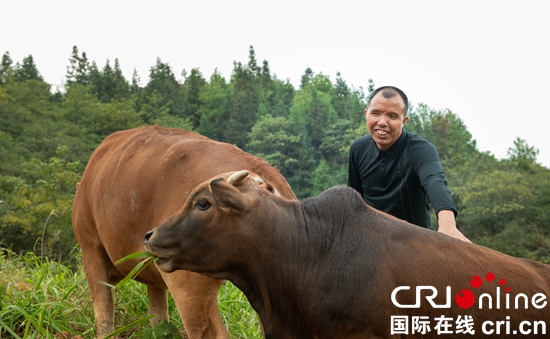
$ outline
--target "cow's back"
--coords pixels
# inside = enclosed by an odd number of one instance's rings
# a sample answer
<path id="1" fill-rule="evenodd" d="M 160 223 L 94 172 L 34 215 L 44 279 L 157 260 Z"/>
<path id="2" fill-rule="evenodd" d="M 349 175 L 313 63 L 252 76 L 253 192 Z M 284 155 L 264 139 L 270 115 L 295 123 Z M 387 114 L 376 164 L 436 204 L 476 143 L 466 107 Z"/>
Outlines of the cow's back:
<path id="1" fill-rule="evenodd" d="M 181 207 L 194 187 L 203 181 L 220 173 L 235 170 L 248 169 L 258 174 L 277 188 L 283 196 L 290 198 L 294 195 L 283 177 L 272 167 L 258 158 L 241 150 L 230 144 L 218 142 L 189 131 L 150 126 L 126 131 L 116 132 L 105 139 L 91 156 L 75 196 L 73 214 L 73 226 L 76 237 L 81 246 L 102 246 L 113 262 L 133 252 L 143 251 L 143 238 L 145 233 L 171 216 Z M 155 269 L 151 267 L 148 273 L 142 275 L 141 280 L 163 283 Z M 117 268 L 121 275 L 126 275 L 136 262 L 130 262 Z"/>

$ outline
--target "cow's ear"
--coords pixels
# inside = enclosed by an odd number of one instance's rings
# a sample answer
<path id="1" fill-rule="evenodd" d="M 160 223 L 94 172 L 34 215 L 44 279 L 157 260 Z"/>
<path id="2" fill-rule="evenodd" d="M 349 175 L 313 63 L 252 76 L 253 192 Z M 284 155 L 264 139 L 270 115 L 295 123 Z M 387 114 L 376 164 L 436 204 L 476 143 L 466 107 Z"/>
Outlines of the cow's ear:
<path id="1" fill-rule="evenodd" d="M 234 210 L 237 212 L 242 212 L 248 210 L 252 205 L 252 198 L 247 194 L 240 191 L 235 187 L 224 180 L 220 178 L 210 181 L 210 187 L 211 191 L 214 198 L 219 207 L 224 208 L 229 208 Z"/>

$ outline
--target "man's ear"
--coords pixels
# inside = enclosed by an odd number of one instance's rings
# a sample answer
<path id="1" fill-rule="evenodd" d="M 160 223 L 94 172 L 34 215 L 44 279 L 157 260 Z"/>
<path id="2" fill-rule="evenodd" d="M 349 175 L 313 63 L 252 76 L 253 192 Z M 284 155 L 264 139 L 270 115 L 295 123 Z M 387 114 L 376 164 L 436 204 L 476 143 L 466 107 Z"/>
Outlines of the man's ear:
<path id="1" fill-rule="evenodd" d="M 236 188 L 232 185 L 228 183 L 222 178 L 211 180 L 210 185 L 210 189 L 215 200 L 219 207 L 224 208 L 228 208 L 233 210 L 238 213 L 240 213 L 249 210 L 252 206 L 252 198 L 249 194 L 243 193 Z"/>
<path id="2" fill-rule="evenodd" d="M 403 122 L 403 124 L 404 126 L 409 119 L 409 116 L 408 115 L 404 117 Z"/>

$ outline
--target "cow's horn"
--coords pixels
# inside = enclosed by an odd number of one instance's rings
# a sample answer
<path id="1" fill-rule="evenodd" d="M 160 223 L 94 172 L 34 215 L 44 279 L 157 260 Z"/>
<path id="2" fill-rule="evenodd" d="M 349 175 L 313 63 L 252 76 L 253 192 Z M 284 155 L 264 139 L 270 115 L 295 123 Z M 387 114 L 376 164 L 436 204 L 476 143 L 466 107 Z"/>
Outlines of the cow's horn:
<path id="1" fill-rule="evenodd" d="M 257 177 L 255 179 L 254 177 L 254 181 L 259 185 L 263 185 L 264 184 L 264 180 L 260 179 L 262 178 Z"/>
<path id="2" fill-rule="evenodd" d="M 249 174 L 250 173 L 246 170 L 242 170 L 232 174 L 227 180 L 227 184 L 228 183 L 234 186 L 238 185 L 243 182 L 243 181 Z"/>

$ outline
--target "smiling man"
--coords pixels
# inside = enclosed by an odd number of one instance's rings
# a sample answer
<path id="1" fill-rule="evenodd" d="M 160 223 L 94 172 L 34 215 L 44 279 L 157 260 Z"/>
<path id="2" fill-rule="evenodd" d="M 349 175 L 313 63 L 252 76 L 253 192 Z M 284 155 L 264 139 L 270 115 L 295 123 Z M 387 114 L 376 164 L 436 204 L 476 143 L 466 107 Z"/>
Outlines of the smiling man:
<path id="1" fill-rule="evenodd" d="M 394 86 L 386 86 L 375 89 L 371 94 L 364 113 L 369 134 L 354 141 L 350 147 L 348 185 L 359 192 L 368 205 L 419 226 L 429 228 L 430 224 L 430 203 L 435 210 L 438 220 L 438 231 L 465 241 L 469 241 L 456 227 L 455 218 L 457 211 L 445 178 L 437 151 L 433 145 L 416 134 L 411 133 L 403 128 L 407 121 L 408 99 L 404 92 Z"/>

